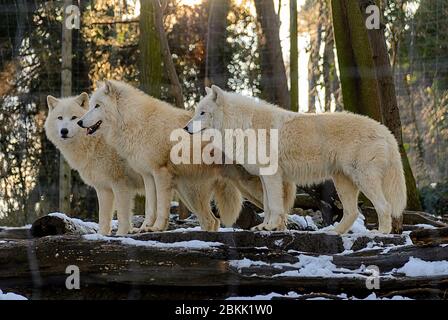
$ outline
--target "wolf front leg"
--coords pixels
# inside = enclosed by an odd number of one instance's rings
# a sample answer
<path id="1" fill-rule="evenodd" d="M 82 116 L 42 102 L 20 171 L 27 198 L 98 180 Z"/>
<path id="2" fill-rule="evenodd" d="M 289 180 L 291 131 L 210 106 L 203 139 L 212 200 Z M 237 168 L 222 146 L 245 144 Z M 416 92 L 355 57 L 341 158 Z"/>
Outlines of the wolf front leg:
<path id="1" fill-rule="evenodd" d="M 111 235 L 111 222 L 113 217 L 113 213 L 114 195 L 111 189 L 96 189 L 99 207 L 99 233 L 103 235 Z"/>
<path id="2" fill-rule="evenodd" d="M 124 186 L 120 186 L 113 189 L 115 199 L 115 203 L 117 211 L 118 226 L 117 235 L 126 235 L 132 231 L 133 201 L 134 193 L 130 192 L 128 187 Z"/>
<path id="3" fill-rule="evenodd" d="M 149 228 L 149 230 L 155 232 L 167 230 L 166 229 L 168 225 L 170 209 L 170 205 L 172 197 L 173 190 L 172 183 L 172 176 L 166 167 L 163 167 L 158 169 L 153 172 L 156 189 L 157 203 L 157 213 L 156 220 L 153 226 Z"/>
<path id="4" fill-rule="evenodd" d="M 149 228 L 153 226 L 156 219 L 157 202 L 156 189 L 154 178 L 152 174 L 148 174 L 143 176 L 145 188 L 145 217 L 144 221 L 141 226 L 138 230 L 138 232 L 146 232 L 151 231 Z"/>
<path id="5" fill-rule="evenodd" d="M 264 218 L 264 222 L 260 225 L 255 227 L 256 230 L 281 231 L 286 229 L 286 215 L 284 206 L 283 191 L 283 181 L 280 173 L 275 175 L 265 176 L 260 176 L 262 181 L 264 192 L 265 213 L 267 209 L 270 215 Z"/>

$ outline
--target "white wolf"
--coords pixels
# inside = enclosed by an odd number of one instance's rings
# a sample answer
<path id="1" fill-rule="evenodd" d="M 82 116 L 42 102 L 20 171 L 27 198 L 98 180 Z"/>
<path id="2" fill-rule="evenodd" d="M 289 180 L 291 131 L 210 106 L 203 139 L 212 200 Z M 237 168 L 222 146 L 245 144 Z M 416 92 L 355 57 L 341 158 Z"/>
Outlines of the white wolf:
<path id="1" fill-rule="evenodd" d="M 93 187 L 96 191 L 99 204 L 99 232 L 105 235 L 110 234 L 114 208 L 115 203 L 119 225 L 117 234 L 122 235 L 130 233 L 132 225 L 132 210 L 134 197 L 138 193 L 144 194 L 143 179 L 127 165 L 126 161 L 121 157 L 99 137 L 86 137 L 86 131 L 81 129 L 76 123 L 86 112 L 88 107 L 88 94 L 83 92 L 80 96 L 58 99 L 51 96 L 47 97 L 49 113 L 45 123 L 45 130 L 48 138 L 61 152 L 71 167 L 78 171 L 84 182 Z"/>
<path id="2" fill-rule="evenodd" d="M 180 198 L 189 206 L 189 198 L 196 196 L 202 205 L 202 210 L 195 211 L 202 222 L 205 230 L 214 231 L 219 227 L 219 221 L 210 210 L 210 196 L 215 195 L 223 224 L 230 227 L 238 218 L 241 206 L 241 198 L 233 196 L 240 191 L 247 199 L 261 207 L 263 202 L 263 191 L 260 180 L 257 176 L 251 176 L 235 165 L 174 165 L 170 158 L 170 152 L 174 142 L 170 141 L 170 134 L 184 125 L 193 116 L 190 112 L 176 108 L 164 102 L 151 97 L 125 83 L 111 80 L 107 82 L 92 94 L 90 101 L 90 110 L 77 122 L 81 127 L 88 128 L 88 132 L 92 134 L 99 130 L 107 143 L 115 148 L 122 157 L 126 158 L 131 167 L 143 177 L 146 197 L 145 221 L 141 228 L 142 231 L 162 231 L 166 229 L 173 186 L 181 191 Z M 292 206 L 295 196 L 295 184 L 288 184 L 284 186 L 285 192 L 280 197 L 286 210 Z M 198 189 L 208 189 L 208 194 L 199 193 Z M 185 198 L 182 194 L 190 195 Z"/>
<path id="3" fill-rule="evenodd" d="M 45 129 L 47 137 L 62 153 L 73 169 L 77 170 L 85 183 L 96 189 L 99 205 L 99 217 L 100 233 L 106 235 L 111 233 L 111 223 L 115 204 L 119 225 L 117 234 L 122 235 L 129 233 L 132 229 L 132 215 L 133 201 L 136 194 L 144 194 L 144 183 L 142 177 L 131 168 L 125 159 L 119 156 L 116 150 L 107 144 L 102 136 L 98 135 L 86 136 L 86 131 L 81 129 L 77 124 L 80 118 L 88 111 L 88 96 L 85 92 L 78 96 L 59 99 L 49 96 L 47 98 L 49 113 L 45 123 Z M 174 186 L 178 194 L 187 205 L 189 210 L 199 215 L 201 226 L 207 231 L 213 228 L 201 217 L 211 215 L 210 202 L 211 193 L 215 195 L 215 200 L 223 220 L 230 219 L 240 210 L 240 192 L 227 184 L 223 179 L 211 179 L 200 184 L 194 185 L 180 181 Z M 246 178 L 253 181 L 259 178 L 246 174 Z M 244 177 L 244 172 L 240 170 L 235 173 Z M 257 192 L 262 193 L 261 187 Z"/>
<path id="4" fill-rule="evenodd" d="M 393 222 L 399 228 L 406 203 L 406 185 L 400 155 L 396 139 L 385 126 L 367 117 L 344 112 L 320 114 L 300 114 L 289 112 L 263 101 L 224 91 L 214 85 L 211 89 L 207 88 L 207 96 L 199 102 L 195 115 L 187 125 L 187 130 L 193 133 L 193 122 L 198 121 L 202 129 L 214 128 L 222 132 L 226 129 L 246 128 L 278 130 L 278 169 L 275 174 L 260 176 L 266 193 L 265 202 L 266 213 L 264 222 L 255 228 L 270 230 L 285 228 L 285 215 L 281 200 L 283 181 L 296 182 L 303 185 L 308 185 L 322 182 L 327 179 L 332 178 L 343 206 L 344 213 L 342 221 L 335 227 L 335 231 L 341 234 L 349 230 L 358 216 L 357 199 L 360 190 L 372 202 L 378 214 L 379 232 L 390 234 Z M 260 167 L 244 165 L 251 174 L 258 174 Z"/>

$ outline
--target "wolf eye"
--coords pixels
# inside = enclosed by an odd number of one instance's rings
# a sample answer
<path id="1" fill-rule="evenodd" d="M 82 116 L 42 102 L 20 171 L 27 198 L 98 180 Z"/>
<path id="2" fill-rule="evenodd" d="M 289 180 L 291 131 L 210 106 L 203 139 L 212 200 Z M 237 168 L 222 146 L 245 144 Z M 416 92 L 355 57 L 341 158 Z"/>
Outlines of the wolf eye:
<path id="1" fill-rule="evenodd" d="M 64 117 L 60 116 L 59 115 L 58 120 L 63 120 L 63 118 Z"/>
<path id="2" fill-rule="evenodd" d="M 202 115 L 206 114 L 205 113 L 205 111 L 203 111 L 199 114 Z"/>
<path id="3" fill-rule="evenodd" d="M 98 104 L 96 104 L 94 108 L 99 108 L 101 106 Z"/>
<path id="4" fill-rule="evenodd" d="M 73 121 L 74 120 L 78 118 L 77 116 L 72 116 L 71 120 Z"/>

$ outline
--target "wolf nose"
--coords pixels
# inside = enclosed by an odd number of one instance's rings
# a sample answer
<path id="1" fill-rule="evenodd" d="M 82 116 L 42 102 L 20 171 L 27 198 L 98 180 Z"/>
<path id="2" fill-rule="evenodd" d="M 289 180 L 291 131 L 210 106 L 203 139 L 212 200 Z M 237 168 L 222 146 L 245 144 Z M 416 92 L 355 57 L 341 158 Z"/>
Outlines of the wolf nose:
<path id="1" fill-rule="evenodd" d="M 77 122 L 78 126 L 79 126 L 83 128 L 83 122 L 84 121 L 80 120 Z"/>
<path id="2" fill-rule="evenodd" d="M 184 130 L 191 134 L 191 132 L 189 132 L 189 130 L 188 125 L 184 127 L 183 130 Z"/>
<path id="3" fill-rule="evenodd" d="M 63 128 L 62 130 L 61 128 L 61 134 L 62 136 L 66 136 L 68 133 L 69 132 L 67 128 Z"/>

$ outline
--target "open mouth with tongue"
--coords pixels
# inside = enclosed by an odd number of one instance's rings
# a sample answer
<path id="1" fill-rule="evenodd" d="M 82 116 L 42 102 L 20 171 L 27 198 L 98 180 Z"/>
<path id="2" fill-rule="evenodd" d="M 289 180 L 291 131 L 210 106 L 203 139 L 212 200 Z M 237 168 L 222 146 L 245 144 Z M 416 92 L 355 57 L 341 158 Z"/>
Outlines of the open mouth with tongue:
<path id="1" fill-rule="evenodd" d="M 100 127 L 102 123 L 101 119 L 100 121 L 99 121 L 92 126 L 87 128 L 87 135 L 91 135 L 95 133 Z"/>

